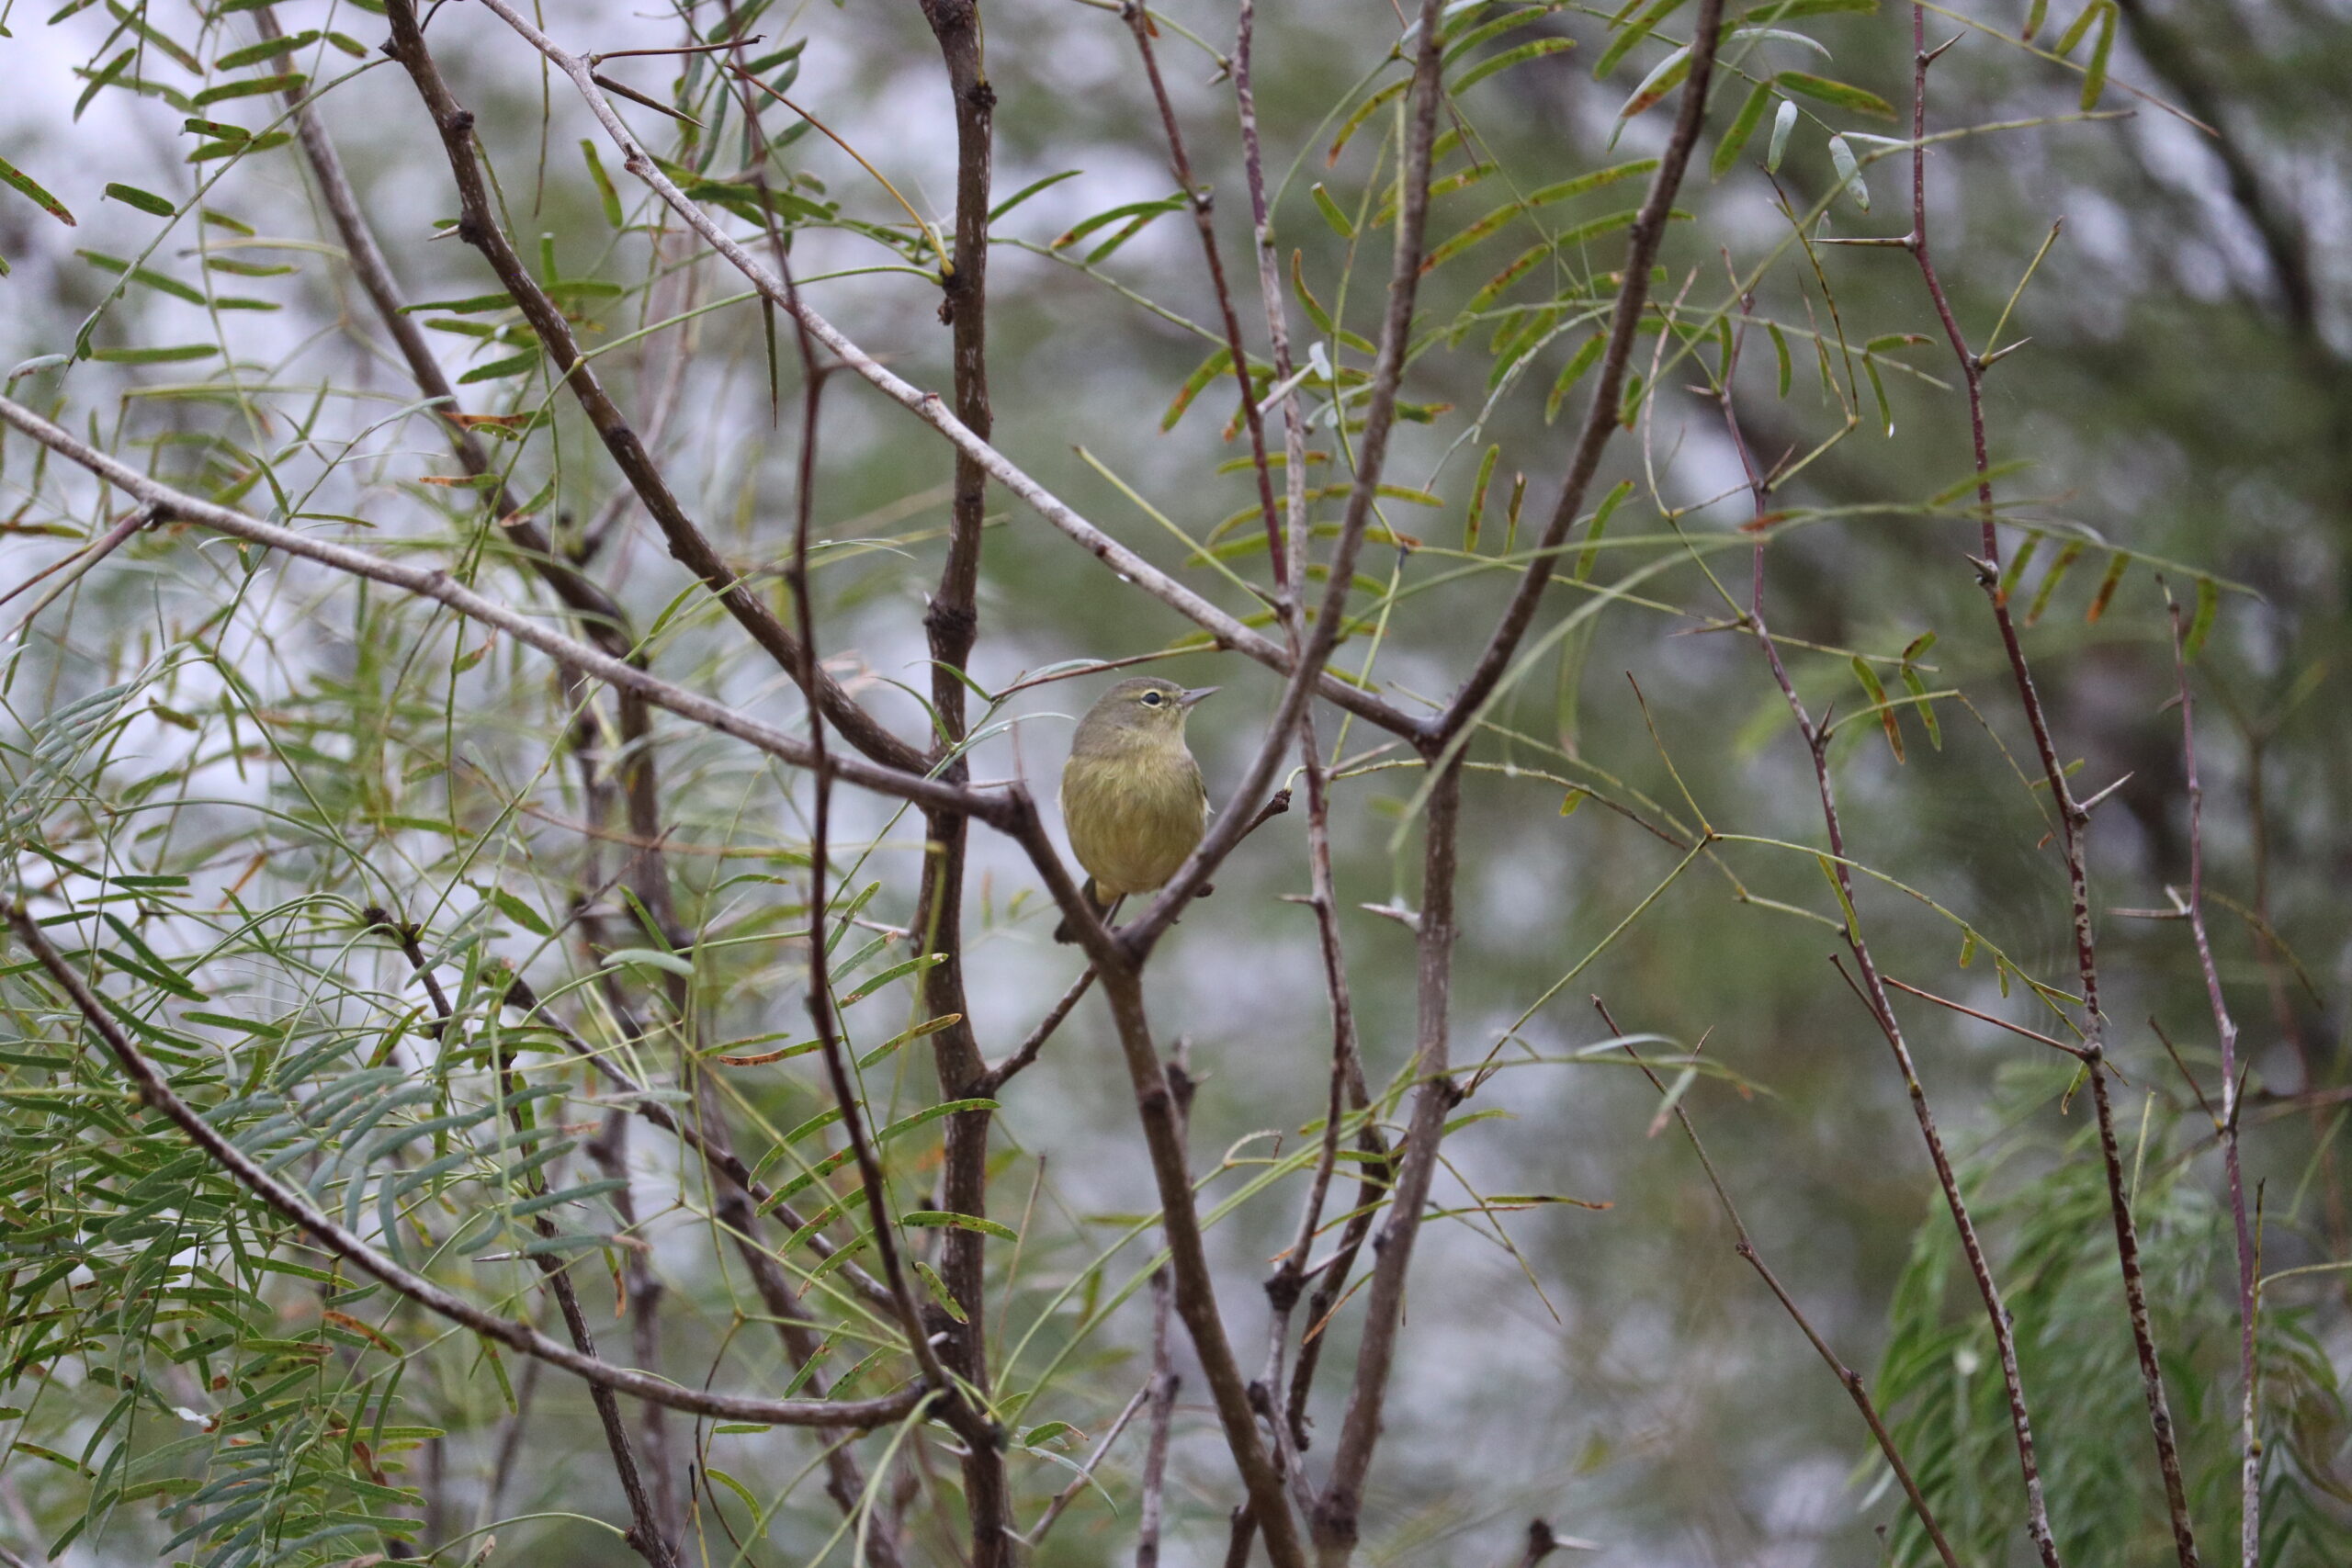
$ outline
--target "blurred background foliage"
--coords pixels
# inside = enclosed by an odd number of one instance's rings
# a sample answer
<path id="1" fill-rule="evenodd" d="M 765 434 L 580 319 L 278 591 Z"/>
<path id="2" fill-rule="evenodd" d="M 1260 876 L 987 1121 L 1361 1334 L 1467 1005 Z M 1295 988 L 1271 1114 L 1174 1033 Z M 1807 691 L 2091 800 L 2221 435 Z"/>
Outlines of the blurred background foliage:
<path id="1" fill-rule="evenodd" d="M 1826 961 L 1839 944 L 1808 762 L 1750 636 L 1740 466 L 1706 383 L 1729 273 L 1767 263 L 1735 399 L 1761 462 L 1835 439 L 1774 497 L 1767 608 L 1813 709 L 1843 716 L 1832 753 L 1863 915 L 1892 976 L 2047 1031 L 2025 978 L 2074 990 L 2064 871 L 2030 744 L 1969 558 L 1966 410 L 1917 268 L 1901 250 L 1792 243 L 1901 234 L 1908 158 L 1865 162 L 1849 194 L 1827 138 L 1859 155 L 1904 128 L 1860 96 L 1783 93 L 1709 178 L 1748 81 L 1719 76 L 1660 300 L 1681 302 L 1594 494 L 1630 486 L 1535 627 L 1538 658 L 1490 716 L 1465 792 L 1456 1059 L 1501 1067 L 1448 1145 L 1369 1501 L 1369 1562 L 1499 1563 L 1533 1517 L 1645 1565 L 1928 1561 L 1838 1382 L 1734 1252 L 1693 1159 L 1623 1059 L 1562 1060 L 1611 1034 L 1588 998 L 1704 1060 L 1681 1101 L 1812 1323 L 1871 1383 L 1966 1562 L 2026 1562 L 2006 1406 L 1904 1088 L 1866 1013 Z M 2338 1153 L 2352 956 L 2343 921 L 2352 329 L 2345 320 L 2350 19 L 2338 5 L 2114 1 L 1932 8 L 1929 130 L 2023 124 L 1937 143 L 1926 165 L 1931 235 L 1959 318 L 1988 375 L 1988 432 L 2030 650 L 2079 794 L 2114 787 L 2089 841 L 2116 1089 L 2199 1531 L 2217 1561 L 2236 1536 L 2234 1262 L 2211 1125 L 2181 1068 L 2215 1091 L 2214 1040 L 2176 888 L 2186 888 L 2188 827 L 2166 590 L 2208 617 L 2195 670 L 2211 916 L 2247 1066 L 2244 1119 L 2267 1274 L 2352 1258 Z M 638 1024 L 604 1001 L 575 921 L 628 919 L 560 742 L 573 705 L 541 661 L 435 610 L 186 533 L 143 536 L 45 607 L 7 649 L 10 896 L 69 899 L 107 987 L 206 1103 L 436 1084 L 444 1099 L 384 1113 L 495 1106 L 501 965 L 514 965 L 601 1045 Z M 0 1536 L 26 1562 L 342 1560 L 374 1517 L 417 1519 L 432 1544 L 514 1513 L 495 1560 L 619 1562 L 588 1404 L 537 1376 L 529 1439 L 492 1486 L 522 1375 L 368 1293 L 314 1280 L 283 1230 L 138 1113 L 13 959 L 6 987 L 6 1434 Z M 0 152 L 24 179 L 0 197 L 8 393 L 173 482 L 554 607 L 452 472 L 266 94 L 246 4 L 2 11 Z M 1656 155 L 1670 107 L 1621 118 L 1629 96 L 1681 40 L 1670 3 L 1653 38 L 1597 63 L 1629 20 L 1608 6 L 1458 6 L 1450 147 L 1408 404 L 1341 665 L 1410 707 L 1466 671 L 1512 579 L 1520 476 L 1531 518 L 1546 512 L 1581 412 L 1577 370 L 1640 175 L 1534 200 L 1561 183 Z M 1005 197 L 1069 171 L 1001 215 L 989 315 L 997 446 L 1123 540 L 1240 614 L 1266 581 L 1230 379 L 1202 376 L 1216 314 L 1115 9 L 1053 0 L 988 10 Z M 429 32 L 486 150 L 523 251 L 578 321 L 689 509 L 779 605 L 797 373 L 731 274 L 697 257 L 620 169 L 560 78 L 477 6 L 447 6 Z M 367 0 L 274 12 L 477 427 L 558 542 L 590 549 L 659 669 L 775 719 L 798 713 L 792 687 L 691 592 L 471 252 L 436 234 L 457 200 Z M 1928 1088 L 2009 1291 L 2067 1561 L 2154 1561 L 2165 1540 L 2104 1189 L 2064 1063 L 1990 1026 L 1903 998 Z M 992 1251 L 1024 1519 L 1067 1480 L 1146 1371 L 1150 1203 L 1108 1024 L 1091 1000 L 1006 1092 Z M 1150 990 L 1164 1039 L 1182 1038 L 1203 1088 L 1192 1115 L 1213 1201 L 1308 1145 L 1329 1043 L 1295 814 L 1256 835 L 1161 949 Z M 1360 381 L 1378 330 L 1402 78 L 1389 6 L 1305 0 L 1261 15 L 1257 79 L 1287 305 L 1319 368 Z M 807 826 L 799 781 L 707 733 L 658 724 L 671 876 L 691 953 L 606 955 L 647 1004 L 690 994 L 695 1049 L 771 1051 L 799 1038 Z M 837 671 L 903 735 L 921 736 L 922 594 L 938 575 L 950 457 L 890 408 L 838 378 L 829 394 L 817 506 L 822 641 Z M 937 54 L 914 5 L 567 6 L 547 24 L 581 49 L 763 34 L 760 69 L 943 227 L 955 145 Z M 882 185 L 827 137 L 801 130 L 774 151 L 777 218 L 810 297 L 918 385 L 944 388 L 949 361 L 926 240 Z M 2352 1558 L 2345 1273 L 2318 1269 L 2265 1293 L 2266 1562 Z M 1322 739 L 1354 761 L 1333 818 L 1351 976 L 1375 1084 L 1403 1070 L 1412 1023 L 1419 770 L 1326 710 Z M 1188 632 L 997 491 L 971 675 L 994 693 L 1068 660 L 1147 654 Z M 782 1388 L 694 1168 L 641 1126 L 629 1148 L 637 1220 L 568 1207 L 564 1229 L 633 1232 L 680 1379 Z M 862 1051 L 922 1023 L 876 937 L 910 919 L 920 825 L 844 795 L 842 993 Z M 796 1433 L 702 1433 L 701 1549 L 802 1562 L 837 1517 Z M 1074 976 L 1021 858 L 977 835 L 967 971 L 982 1044 L 1003 1054 Z M 1756 77 L 1801 71 L 1908 111 L 1908 9 L 1797 1 L 1727 56 Z M 1229 86 L 1231 14 L 1178 3 L 1159 44 L 1228 265 L 1252 269 Z M 704 127 L 628 110 L 698 196 L 756 228 L 746 142 L 707 63 L 641 58 L 607 68 Z M 478 1117 L 424 1225 L 479 1299 L 530 1303 L 528 1273 L 472 1220 L 511 1227 L 511 1162 Z M 119 509 L 12 436 L 0 543 L 12 588 Z M 811 1055 L 715 1077 L 746 1157 L 780 1162 L 829 1100 Z M 1096 681 L 1039 685 L 995 707 L 978 777 L 1026 776 L 1044 795 Z M 1218 1562 L 1235 1495 L 1213 1417 L 1190 1401 L 1176 1426 L 1170 1554 Z M 1224 684 L 1193 728 L 1215 795 L 1259 740 L 1277 684 L 1205 650 L 1163 667 Z M 1211 1233 L 1228 1322 L 1254 1346 L 1265 1260 L 1288 1243 L 1295 1175 Z M 1132 1538 L 1133 1433 L 1038 1560 L 1098 1562 Z M 398 948 L 367 930 L 372 907 L 424 931 L 469 1049 L 438 1051 Z M 374 1118 L 287 1156 L 356 1206 L 402 1180 L 394 1144 L 332 1168 Z M 572 1143 L 602 1125 L 600 1087 L 548 1038 L 522 1034 Z M 920 1045 L 875 1052 L 865 1080 L 877 1125 L 936 1098 Z M 1347 475 L 1330 381 L 1311 381 L 1313 484 Z M 890 1146 L 908 1208 L 937 1161 L 935 1127 Z M 628 1247 L 580 1245 L 601 1325 Z M 1336 1314 L 1327 1365 L 1344 1366 L 1354 1324 Z"/>

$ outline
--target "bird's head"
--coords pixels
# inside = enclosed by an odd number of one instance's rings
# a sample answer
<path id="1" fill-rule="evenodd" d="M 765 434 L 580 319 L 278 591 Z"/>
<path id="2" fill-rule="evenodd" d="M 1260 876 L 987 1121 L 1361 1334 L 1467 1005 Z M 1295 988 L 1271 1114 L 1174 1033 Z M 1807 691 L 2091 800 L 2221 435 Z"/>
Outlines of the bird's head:
<path id="1" fill-rule="evenodd" d="M 1092 742 L 1112 743 L 1147 739 L 1182 739 L 1190 708 L 1218 689 L 1215 687 L 1187 689 L 1158 677 L 1139 677 L 1122 681 L 1104 693 L 1080 722 L 1077 741 L 1081 749 Z"/>

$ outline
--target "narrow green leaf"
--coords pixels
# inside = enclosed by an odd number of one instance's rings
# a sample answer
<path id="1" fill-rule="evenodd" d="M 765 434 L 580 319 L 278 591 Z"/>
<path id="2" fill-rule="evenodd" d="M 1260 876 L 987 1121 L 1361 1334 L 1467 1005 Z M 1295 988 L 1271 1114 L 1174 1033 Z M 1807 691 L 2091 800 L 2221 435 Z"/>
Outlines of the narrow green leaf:
<path id="1" fill-rule="evenodd" d="M 1771 83 L 1758 81 L 1720 141 L 1711 161 L 1711 172 L 1713 178 L 1720 179 L 1730 170 L 1761 122 L 1765 112 L 1774 96 Z"/>
<path id="2" fill-rule="evenodd" d="M 480 366 L 469 370 L 458 378 L 458 384 L 467 385 L 526 374 L 539 362 L 539 353 L 535 349 Z"/>
<path id="3" fill-rule="evenodd" d="M 189 100 L 193 107 L 201 108 L 214 103 L 238 98 L 277 93 L 298 93 L 308 82 L 308 76 L 300 73 L 288 73 L 213 86 L 198 93 Z"/>
<path id="4" fill-rule="evenodd" d="M 36 181 L 4 158 L 0 158 L 0 182 L 17 191 L 41 207 L 53 217 L 69 226 L 75 226 L 76 220 L 68 209 Z"/>
<path id="5" fill-rule="evenodd" d="M 916 1258 L 913 1267 L 926 1292 L 940 1309 L 959 1324 L 968 1322 L 967 1314 L 955 1300 L 943 1280 L 928 1263 Z"/>
<path id="6" fill-rule="evenodd" d="M 2191 623 L 2183 641 L 2183 657 L 2193 661 L 2199 654 L 2217 615 L 2219 601 L 2219 586 L 2211 578 L 2199 578 L 2197 584 L 2197 604 Z"/>
<path id="7" fill-rule="evenodd" d="M 1927 700 L 1928 692 L 1924 682 L 1917 671 L 1907 662 L 1900 667 L 1900 676 L 1907 692 L 1917 701 L 1914 710 L 1919 718 L 1933 749 L 1940 751 L 1940 728 L 1932 702 Z"/>
<path id="8" fill-rule="evenodd" d="M 1159 428 L 1163 434 L 1172 430 L 1191 405 L 1211 382 L 1231 367 L 1231 353 L 1229 347 L 1218 347 L 1183 382 L 1160 421 Z"/>
<path id="9" fill-rule="evenodd" d="M 1770 0 L 1765 4 L 1756 6 L 1742 15 L 1737 25 L 1742 28 L 1824 15 L 1841 14 L 1876 15 L 1878 8 L 1877 0 Z"/>
<path id="10" fill-rule="evenodd" d="M 1311 186 L 1311 194 L 1318 210 L 1330 229 L 1343 240 L 1353 239 L 1355 231 L 1351 221 L 1330 196 L 1323 183 L 1317 182 Z"/>
<path id="11" fill-rule="evenodd" d="M 167 347 L 97 349 L 88 356 L 96 362 L 134 365 L 190 362 L 213 357 L 220 351 L 213 344 L 187 344 Z"/>
<path id="12" fill-rule="evenodd" d="M 2053 48 L 2053 52 L 2063 59 L 2069 56 L 2086 35 L 2103 9 L 2105 0 L 2088 0 L 2085 8 L 2066 29 Z"/>
<path id="13" fill-rule="evenodd" d="M 685 978 L 694 978 L 695 973 L 694 963 L 687 956 L 650 948 L 633 947 L 614 950 L 604 956 L 602 968 L 610 969 L 633 964 L 654 968 Z"/>
<path id="14" fill-rule="evenodd" d="M 2081 109 L 2086 113 L 2096 109 L 2107 85 L 2109 56 L 2116 33 L 2118 9 L 2113 0 L 2104 0 L 2099 8 L 2098 31 L 2086 73 L 2079 101 Z"/>
<path id="15" fill-rule="evenodd" d="M 2024 625 L 2030 627 L 2037 624 L 2044 613 L 2058 586 L 2086 547 L 2081 540 L 2070 540 L 2061 550 L 2045 573 L 2024 619 Z"/>
<path id="16" fill-rule="evenodd" d="M 1607 167 L 1567 180 L 1541 187 L 1527 197 L 1524 205 L 1530 209 L 1557 203 L 1627 179 L 1651 174 L 1657 168 L 1659 160 L 1654 158 L 1643 158 Z"/>
<path id="17" fill-rule="evenodd" d="M 1636 47 L 1684 4 L 1686 0 L 1653 0 L 1652 4 L 1620 28 L 1595 64 L 1593 74 L 1595 81 L 1603 79 Z"/>
<path id="18" fill-rule="evenodd" d="M 130 280 L 182 300 L 200 305 L 206 301 L 202 292 L 178 280 L 145 268 L 135 268 L 122 259 L 86 250 L 77 250 L 76 254 L 94 266 L 119 277 L 127 276 Z"/>
<path id="19" fill-rule="evenodd" d="M 1574 574 L 1576 581 L 1589 581 L 1596 565 L 1600 543 L 1614 512 L 1634 491 L 1634 481 L 1627 479 L 1619 482 L 1603 500 L 1596 512 L 1587 536 L 1586 547 L 1580 554 Z"/>
<path id="20" fill-rule="evenodd" d="M 1448 6 L 1448 12 L 1458 12 L 1441 28 L 1441 36 L 1445 45 L 1441 59 L 1442 67 L 1450 68 L 1458 59 L 1498 37 L 1555 14 L 1559 7 L 1555 2 L 1505 10 L 1499 16 L 1475 26 L 1469 26 L 1485 6 Z"/>
<path id="21" fill-rule="evenodd" d="M 1826 855 L 1816 854 L 1815 859 L 1819 868 L 1831 887 L 1843 914 L 1845 928 L 1849 941 L 1859 947 L 1860 940 L 1857 915 L 1839 878 L 1837 865 Z"/>
<path id="22" fill-rule="evenodd" d="M 2085 624 L 2096 624 L 2105 613 L 2130 564 L 2130 557 L 2120 552 L 2114 556 L 2086 612 Z"/>
<path id="23" fill-rule="evenodd" d="M 1617 118 L 1622 121 L 1634 118 L 1662 100 L 1666 95 L 1687 77 L 1690 63 L 1690 53 L 1687 45 L 1668 54 L 1641 81 L 1618 111 Z"/>
<path id="24" fill-rule="evenodd" d="M 184 161 L 192 164 L 233 156 L 241 157 L 266 152 L 288 143 L 293 139 L 291 132 L 278 131 L 238 141 L 207 142 L 192 151 Z"/>
<path id="25" fill-rule="evenodd" d="M 1562 403 L 1572 388 L 1599 360 L 1607 342 L 1603 334 L 1597 333 L 1588 338 L 1560 371 L 1547 397 L 1544 416 L 1547 424 L 1554 423 Z"/>
<path id="26" fill-rule="evenodd" d="M 301 50 L 320 41 L 322 35 L 317 29 L 308 29 L 286 38 L 267 40 L 241 48 L 220 56 L 215 61 L 215 69 L 224 72 L 235 71 L 269 60 L 281 53 Z"/>
<path id="27" fill-rule="evenodd" d="M 625 216 L 619 194 L 602 164 L 594 141 L 583 137 L 579 143 L 592 179 L 597 189 L 604 214 L 608 223 L 616 230 L 625 226 Z"/>
<path id="28" fill-rule="evenodd" d="M 533 934 L 544 938 L 553 935 L 552 929 L 544 918 L 519 897 L 505 889 L 494 887 L 489 890 L 489 895 L 495 906 L 511 919 Z"/>
<path id="29" fill-rule="evenodd" d="M 107 184 L 104 189 L 105 196 L 154 216 L 171 217 L 177 211 L 175 204 L 164 197 L 127 184 L 116 182 Z"/>
<path id="30" fill-rule="evenodd" d="M 1327 166 L 1336 165 L 1347 143 L 1366 120 L 1384 105 L 1401 96 L 1410 84 L 1407 79 L 1389 84 L 1373 93 L 1342 124 L 1327 153 Z"/>
<path id="31" fill-rule="evenodd" d="M 1481 461 L 1465 522 L 1464 548 L 1466 553 L 1476 553 L 1479 531 L 1489 484 L 1499 457 L 1499 443 L 1489 446 Z"/>
<path id="32" fill-rule="evenodd" d="M 1883 98 L 1862 88 L 1798 71 L 1782 71 L 1774 79 L 1776 85 L 1787 91 L 1797 93 L 1835 107 L 1880 118 L 1893 118 L 1894 110 Z"/>
<path id="33" fill-rule="evenodd" d="M 1863 212 L 1870 211 L 1870 196 L 1857 161 L 1842 134 L 1833 134 L 1828 140 L 1828 150 L 1838 175 L 1844 183 L 1845 192 Z"/>
<path id="34" fill-rule="evenodd" d="M 1074 169 L 1059 172 L 1034 182 L 995 206 L 989 214 L 989 221 L 993 223 L 1033 197 L 1054 185 L 1080 175 L 1083 171 Z"/>
<path id="35" fill-rule="evenodd" d="M 1487 78 L 1524 62 L 1565 52 L 1576 47 L 1574 39 L 1552 37 L 1533 40 L 1487 58 L 1462 73 L 1451 85 L 1450 91 L 1457 96 Z"/>
<path id="36" fill-rule="evenodd" d="M 1865 660 L 1857 655 L 1850 660 L 1853 671 L 1875 707 L 1896 761 L 1900 763 L 1905 760 L 1896 711 L 1888 703 L 1887 694 L 1879 677 Z"/>
<path id="37" fill-rule="evenodd" d="M 2004 601 L 2011 597 L 2040 547 L 2043 536 L 2037 533 L 2029 533 L 2025 540 L 2005 569 L 1998 581 L 1997 591 Z"/>
<path id="38" fill-rule="evenodd" d="M 953 1228 L 971 1231 L 1007 1241 L 1018 1241 L 1018 1233 L 997 1222 L 978 1216 L 948 1212 L 917 1211 L 900 1215 L 901 1225 L 919 1228 Z"/>

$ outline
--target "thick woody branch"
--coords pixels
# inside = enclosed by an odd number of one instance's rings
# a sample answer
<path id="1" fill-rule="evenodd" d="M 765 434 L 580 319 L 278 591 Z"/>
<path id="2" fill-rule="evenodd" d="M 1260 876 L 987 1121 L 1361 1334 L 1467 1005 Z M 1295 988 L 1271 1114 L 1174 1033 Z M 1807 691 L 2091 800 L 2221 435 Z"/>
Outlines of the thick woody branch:
<path id="1" fill-rule="evenodd" d="M 1279 1471 L 1257 1425 L 1248 1389 L 1225 1329 L 1205 1251 L 1182 1131 L 1182 1115 L 1153 1043 L 1144 1006 L 1140 972 L 1125 964 L 1097 960 L 1140 1116 L 1161 1210 L 1176 1310 L 1194 1347 L 1227 1443 L 1263 1533 L 1274 1568 L 1305 1568 L 1305 1562 Z"/>
<path id="2" fill-rule="evenodd" d="M 987 356 L 989 224 L 992 181 L 994 92 L 987 78 L 982 22 L 977 0 L 922 0 L 923 13 L 940 49 L 957 128 L 954 255 L 941 280 L 940 317 L 951 332 L 956 417 L 984 443 L 993 433 Z M 989 1076 L 973 1026 L 965 984 L 963 912 L 969 826 L 960 813 L 925 813 L 926 863 L 912 925 L 916 942 L 935 959 L 918 980 L 928 1016 L 956 1020 L 932 1037 L 932 1056 L 940 1090 L 949 1099 L 989 1099 L 990 1090 L 971 1086 Z M 967 780 L 967 669 L 978 633 L 978 595 L 988 474 L 971 453 L 956 452 L 947 553 L 923 620 L 931 661 L 931 703 L 938 735 L 933 754 L 942 777 L 959 785 Z M 987 1236 L 977 1228 L 956 1227 L 941 1238 L 941 1277 L 960 1312 L 931 1315 L 948 1370 L 985 1401 L 989 1387 L 985 1276 Z M 976 1568 L 1005 1568 L 1013 1549 L 1012 1514 L 1003 1455 L 993 1443 L 966 1442 L 960 1461 Z M 986 1217 L 991 1114 L 980 1109 L 948 1118 L 939 1201 L 946 1212 Z M 804 344 L 810 335 L 804 315 L 795 317 Z"/>
<path id="3" fill-rule="evenodd" d="M 665 536 L 673 556 L 697 575 L 739 625 L 788 673 L 804 662 L 800 642 L 687 516 L 637 433 L 611 398 L 581 350 L 570 322 L 519 256 L 497 219 L 473 143 L 474 117 L 451 93 L 416 21 L 413 0 L 388 0 L 391 36 L 387 51 L 408 72 L 436 126 L 458 188 L 461 210 L 458 233 L 481 254 L 523 313 L 612 457 Z M 922 767 L 922 755 L 882 726 L 820 671 L 811 683 L 824 714 L 868 757 L 905 771 Z"/>
<path id="4" fill-rule="evenodd" d="M 769 1399 L 684 1388 L 634 1369 L 610 1364 L 545 1336 L 526 1323 L 501 1316 L 402 1267 L 315 1207 L 307 1197 L 256 1165 L 175 1093 L 27 911 L 17 907 L 7 917 L 18 939 L 63 991 L 150 1106 L 175 1123 L 199 1149 L 241 1184 L 346 1263 L 425 1309 L 520 1353 L 529 1355 L 593 1382 L 678 1410 L 725 1419 L 776 1425 L 866 1428 L 901 1420 L 927 1396 L 926 1391 L 911 1388 L 875 1399 L 831 1402 Z"/>
<path id="5" fill-rule="evenodd" d="M 1598 378 L 1558 499 L 1532 554 L 1532 559 L 1472 672 L 1430 732 L 1449 740 L 1468 727 L 1501 680 L 1555 573 L 1561 548 L 1576 522 L 1609 441 L 1620 423 L 1620 404 L 1627 368 L 1648 298 L 1652 270 L 1668 228 L 1674 198 L 1698 141 L 1721 33 L 1723 0 L 1701 0 L 1678 118 L 1633 228 Z"/>
<path id="6" fill-rule="evenodd" d="M 1287 649 L 1204 598 L 1107 535 L 995 449 L 948 410 L 936 393 L 921 390 L 887 369 L 803 301 L 794 303 L 781 279 L 664 175 L 620 118 L 583 58 L 563 50 L 506 0 L 481 0 L 484 7 L 499 17 L 570 78 L 622 153 L 626 170 L 647 185 L 766 299 L 797 315 L 816 339 L 854 373 L 934 429 L 1025 505 L 1137 588 L 1193 622 L 1223 646 L 1286 675 L 1295 666 Z M 1316 692 L 1327 700 L 1398 736 L 1419 736 L 1419 723 L 1373 694 L 1325 673 L 1317 678 Z"/>
<path id="7" fill-rule="evenodd" d="M 1440 761 L 1427 801 L 1423 885 L 1418 931 L 1419 1019 L 1413 1077 L 1419 1086 L 1387 1213 L 1378 1238 L 1354 1380 L 1329 1477 L 1314 1510 L 1314 1538 L 1321 1568 L 1345 1568 L 1358 1539 L 1365 1481 L 1383 1427 L 1383 1415 L 1402 1322 L 1407 1276 L 1436 1169 L 1446 1119 L 1463 1096 L 1449 1070 L 1451 999 L 1459 843 L 1460 764 Z"/>

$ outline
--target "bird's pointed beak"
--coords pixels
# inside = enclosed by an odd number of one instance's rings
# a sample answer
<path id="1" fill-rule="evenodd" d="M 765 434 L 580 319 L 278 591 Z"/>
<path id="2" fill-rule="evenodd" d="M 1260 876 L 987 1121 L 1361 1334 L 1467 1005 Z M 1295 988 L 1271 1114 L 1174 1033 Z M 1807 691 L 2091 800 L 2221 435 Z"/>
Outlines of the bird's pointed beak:
<path id="1" fill-rule="evenodd" d="M 1188 710 L 1218 691 L 1221 687 L 1209 687 L 1188 689 L 1183 692 L 1179 699 L 1180 705 Z"/>

